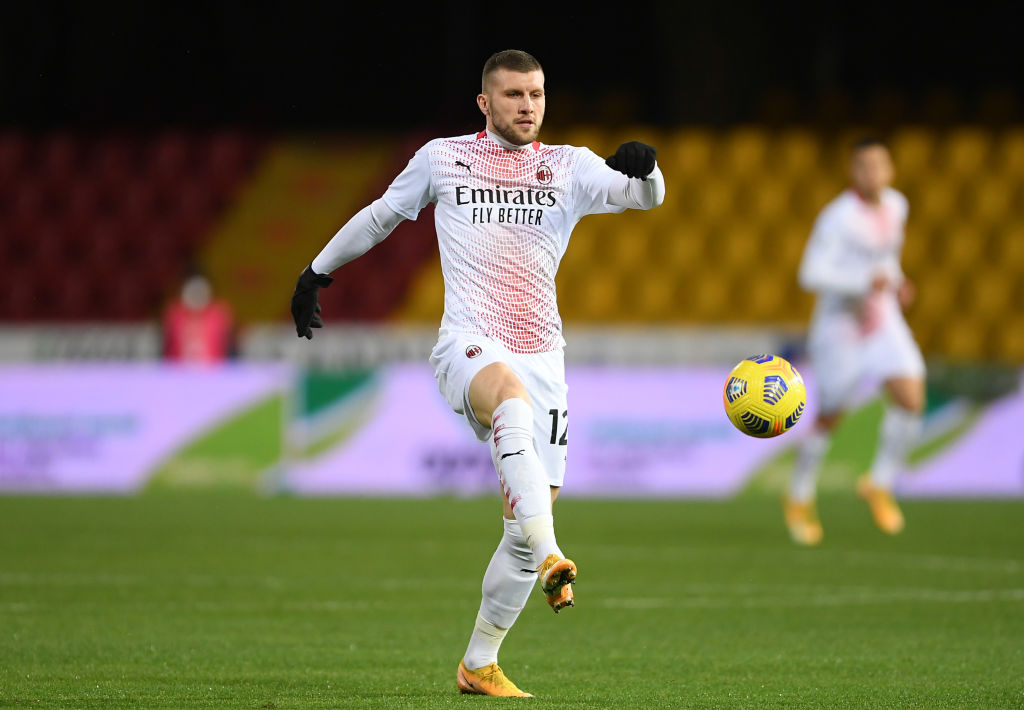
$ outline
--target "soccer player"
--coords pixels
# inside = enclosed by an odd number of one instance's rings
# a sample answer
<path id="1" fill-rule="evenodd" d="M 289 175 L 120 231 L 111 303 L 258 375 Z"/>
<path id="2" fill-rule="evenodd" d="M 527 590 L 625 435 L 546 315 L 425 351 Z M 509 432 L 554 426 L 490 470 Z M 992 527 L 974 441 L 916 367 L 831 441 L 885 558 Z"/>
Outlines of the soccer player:
<path id="1" fill-rule="evenodd" d="M 484 574 L 481 603 L 467 649 L 457 669 L 457 686 L 463 693 L 526 697 L 496 664 L 500 644 L 525 604 L 538 578 L 545 598 L 556 613 L 574 603 L 575 564 L 563 554 L 555 538 L 552 510 L 565 474 L 568 412 L 561 322 L 556 303 L 555 274 L 574 226 L 584 215 L 655 207 L 664 201 L 664 184 L 653 146 L 628 141 L 605 161 L 586 148 L 544 145 L 537 140 L 545 114 L 544 73 L 538 61 L 525 51 L 507 50 L 492 55 L 484 65 L 477 103 L 487 122 L 479 133 L 432 140 L 419 149 L 383 195 L 350 219 L 300 275 L 291 304 L 298 336 L 310 338 L 322 324 L 316 290 L 331 285 L 329 273 L 381 242 L 403 219 L 413 219 L 429 203 L 436 203 L 435 218 L 445 289 L 445 306 L 438 339 L 430 358 L 440 390 L 456 414 L 463 415 L 479 440 L 488 443 L 504 496 L 503 536 Z M 417 426 L 415 411 L 401 426 Z"/>
<path id="2" fill-rule="evenodd" d="M 903 514 L 891 494 L 892 483 L 919 431 L 924 401 L 924 361 L 901 311 L 912 301 L 913 288 L 900 269 L 900 256 L 908 210 L 907 199 L 891 186 L 894 170 L 888 147 L 879 139 L 869 138 L 855 144 L 850 163 L 850 187 L 826 206 L 817 218 L 800 267 L 799 278 L 802 287 L 817 294 L 817 303 L 808 335 L 808 351 L 817 387 L 819 413 L 810 434 L 801 442 L 785 506 L 785 519 L 793 541 L 805 545 L 817 545 L 824 536 L 814 503 L 818 469 L 829 447 L 830 437 L 861 382 L 882 380 L 888 395 L 879 444 L 870 472 L 858 480 L 858 493 L 868 502 L 874 521 L 883 532 L 894 535 L 904 528 Z"/>

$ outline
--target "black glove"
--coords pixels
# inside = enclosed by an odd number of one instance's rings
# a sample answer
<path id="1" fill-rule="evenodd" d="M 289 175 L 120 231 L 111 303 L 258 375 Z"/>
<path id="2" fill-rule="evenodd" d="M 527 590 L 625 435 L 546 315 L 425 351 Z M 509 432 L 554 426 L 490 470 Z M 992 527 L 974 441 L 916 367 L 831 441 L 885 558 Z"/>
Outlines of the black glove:
<path id="1" fill-rule="evenodd" d="M 622 173 L 631 178 L 639 178 L 644 179 L 654 170 L 656 159 L 656 148 L 635 140 L 621 144 L 615 153 L 606 159 L 606 164 L 613 169 Z"/>
<path id="2" fill-rule="evenodd" d="M 333 281 L 332 277 L 315 273 L 310 264 L 299 276 L 291 301 L 291 311 L 296 327 L 298 337 L 305 337 L 311 340 L 313 336 L 312 328 L 323 328 L 323 321 L 319 314 L 322 310 L 318 302 L 318 288 L 327 288 Z"/>

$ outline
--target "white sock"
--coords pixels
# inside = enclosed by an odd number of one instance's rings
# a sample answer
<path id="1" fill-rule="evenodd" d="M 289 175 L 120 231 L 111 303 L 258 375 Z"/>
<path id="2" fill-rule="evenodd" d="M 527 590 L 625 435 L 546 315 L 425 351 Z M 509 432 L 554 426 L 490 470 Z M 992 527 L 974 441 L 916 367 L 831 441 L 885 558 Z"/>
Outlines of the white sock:
<path id="1" fill-rule="evenodd" d="M 463 659 L 467 668 L 474 669 L 496 662 L 500 645 L 526 603 L 537 579 L 536 573 L 526 571 L 533 567 L 533 552 L 523 536 L 518 521 L 504 519 L 504 534 L 485 572 L 482 587 L 482 601 L 467 650 Z"/>
<path id="2" fill-rule="evenodd" d="M 511 398 L 501 403 L 494 411 L 492 418 L 492 452 L 503 490 L 528 544 L 533 551 L 536 568 L 551 553 L 562 555 L 556 543 L 551 508 L 550 485 L 534 446 L 533 435 L 533 408 L 523 399 Z"/>
<path id="3" fill-rule="evenodd" d="M 805 503 L 814 499 L 816 495 L 816 483 L 819 470 L 830 443 L 830 434 L 816 425 L 800 444 L 798 448 L 796 465 L 791 478 L 789 494 L 790 499 L 799 502 Z"/>
<path id="4" fill-rule="evenodd" d="M 871 479 L 874 485 L 885 490 L 891 490 L 896 474 L 903 466 L 910 449 L 920 434 L 922 422 L 919 414 L 892 404 L 886 406 L 881 428 L 879 446 L 871 470 Z"/>

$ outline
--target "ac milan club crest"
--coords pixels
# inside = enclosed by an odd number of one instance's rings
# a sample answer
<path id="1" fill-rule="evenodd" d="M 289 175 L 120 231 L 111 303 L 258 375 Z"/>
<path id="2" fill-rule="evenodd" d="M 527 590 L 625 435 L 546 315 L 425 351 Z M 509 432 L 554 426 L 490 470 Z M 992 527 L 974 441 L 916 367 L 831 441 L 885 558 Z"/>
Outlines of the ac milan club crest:
<path id="1" fill-rule="evenodd" d="M 482 352 L 482 348 L 477 345 L 471 345 L 466 348 L 465 353 L 467 357 L 471 359 L 479 356 Z"/>
<path id="2" fill-rule="evenodd" d="M 545 164 L 541 164 L 538 168 L 536 176 L 539 183 L 546 185 L 550 183 L 553 177 L 552 169 Z"/>

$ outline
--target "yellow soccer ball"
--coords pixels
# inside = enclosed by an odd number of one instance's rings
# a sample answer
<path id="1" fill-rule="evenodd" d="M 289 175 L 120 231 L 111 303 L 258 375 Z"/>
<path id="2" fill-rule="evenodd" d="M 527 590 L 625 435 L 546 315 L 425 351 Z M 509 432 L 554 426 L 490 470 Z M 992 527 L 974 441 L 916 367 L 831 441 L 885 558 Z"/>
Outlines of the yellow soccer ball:
<path id="1" fill-rule="evenodd" d="M 799 373 L 786 359 L 773 355 L 757 355 L 743 360 L 731 371 L 726 381 L 723 393 L 723 400 L 726 413 L 736 428 L 745 434 L 760 438 L 769 438 L 777 436 L 791 429 L 800 418 L 805 408 L 806 390 L 803 379 Z"/>

